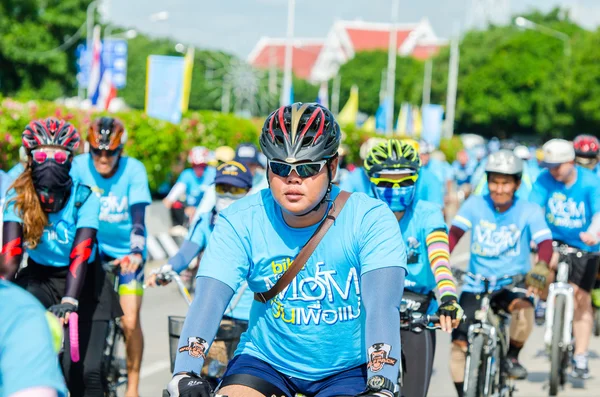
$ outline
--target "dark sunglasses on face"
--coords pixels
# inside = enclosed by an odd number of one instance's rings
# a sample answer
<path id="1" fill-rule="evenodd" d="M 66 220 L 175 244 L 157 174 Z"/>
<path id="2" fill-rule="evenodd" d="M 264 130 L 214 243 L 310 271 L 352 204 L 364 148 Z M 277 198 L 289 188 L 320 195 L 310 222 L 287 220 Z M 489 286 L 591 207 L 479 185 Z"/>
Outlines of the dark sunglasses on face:
<path id="1" fill-rule="evenodd" d="M 296 164 L 291 164 L 283 162 L 275 161 L 269 161 L 269 166 L 273 173 L 281 177 L 286 177 L 290 175 L 292 171 L 296 171 L 297 174 L 302 178 L 306 178 L 314 176 L 318 174 L 323 168 L 326 164 L 328 160 L 322 160 L 322 161 L 306 163 Z"/>
<path id="2" fill-rule="evenodd" d="M 50 159 L 59 164 L 65 164 L 68 160 L 70 154 L 67 150 L 59 149 L 39 149 L 31 151 L 32 158 L 35 163 L 41 164 L 45 162 Z"/>
<path id="3" fill-rule="evenodd" d="M 217 194 L 225 194 L 229 193 L 235 195 L 239 195 L 248 193 L 248 189 L 243 188 L 227 184 L 216 184 L 215 186 L 215 190 Z"/>
<path id="4" fill-rule="evenodd" d="M 100 157 L 104 156 L 108 157 L 112 157 L 116 155 L 120 152 L 119 148 L 111 150 L 98 149 L 94 148 L 90 148 L 90 152 L 95 156 Z"/>

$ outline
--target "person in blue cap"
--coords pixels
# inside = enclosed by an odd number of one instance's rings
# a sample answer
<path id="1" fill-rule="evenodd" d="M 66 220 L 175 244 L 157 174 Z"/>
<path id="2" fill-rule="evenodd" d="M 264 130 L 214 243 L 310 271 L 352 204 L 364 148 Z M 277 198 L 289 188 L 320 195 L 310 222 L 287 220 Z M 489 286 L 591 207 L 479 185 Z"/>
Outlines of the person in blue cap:
<path id="1" fill-rule="evenodd" d="M 147 286 L 166 285 L 169 281 L 165 280 L 167 274 L 171 271 L 179 273 L 186 269 L 191 261 L 206 247 L 220 212 L 236 201 L 247 195 L 252 187 L 253 177 L 250 168 L 239 162 L 232 161 L 221 164 L 218 168 L 215 180 L 216 203 L 210 212 L 199 214 L 194 221 L 187 237 L 177 254 L 169 259 L 168 263 L 152 273 L 148 279 Z M 253 295 L 249 289 L 242 285 L 238 290 L 242 297 L 235 296 L 231 301 L 229 309 L 226 313 L 228 317 L 245 322 L 247 326 Z"/>

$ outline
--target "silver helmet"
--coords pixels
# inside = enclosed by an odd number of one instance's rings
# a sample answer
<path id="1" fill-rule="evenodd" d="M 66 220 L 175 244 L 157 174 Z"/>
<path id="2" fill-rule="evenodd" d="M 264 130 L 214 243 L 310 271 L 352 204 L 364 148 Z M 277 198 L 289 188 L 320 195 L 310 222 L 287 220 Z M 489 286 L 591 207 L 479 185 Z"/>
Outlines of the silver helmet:
<path id="1" fill-rule="evenodd" d="M 500 150 L 489 155 L 485 169 L 486 173 L 496 173 L 508 175 L 514 175 L 520 178 L 523 171 L 523 161 L 510 150 Z"/>

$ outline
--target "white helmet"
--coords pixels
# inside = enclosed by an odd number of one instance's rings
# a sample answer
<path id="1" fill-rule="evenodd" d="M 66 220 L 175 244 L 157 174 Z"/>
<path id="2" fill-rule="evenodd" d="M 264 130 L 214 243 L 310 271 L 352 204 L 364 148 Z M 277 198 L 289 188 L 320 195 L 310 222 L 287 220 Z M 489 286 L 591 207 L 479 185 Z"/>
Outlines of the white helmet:
<path id="1" fill-rule="evenodd" d="M 486 173 L 496 173 L 508 175 L 515 175 L 520 178 L 523 171 L 523 161 L 512 152 L 514 151 L 506 150 L 500 150 L 489 155 L 485 169 Z"/>
<path id="2" fill-rule="evenodd" d="M 515 147 L 513 151 L 516 156 L 523 160 L 529 160 L 531 157 L 531 153 L 528 147 L 527 147 L 523 145 L 519 145 Z"/>
<path id="3" fill-rule="evenodd" d="M 193 165 L 208 164 L 211 160 L 211 154 L 210 150 L 202 146 L 196 146 L 191 149 L 188 155 L 188 162 Z"/>

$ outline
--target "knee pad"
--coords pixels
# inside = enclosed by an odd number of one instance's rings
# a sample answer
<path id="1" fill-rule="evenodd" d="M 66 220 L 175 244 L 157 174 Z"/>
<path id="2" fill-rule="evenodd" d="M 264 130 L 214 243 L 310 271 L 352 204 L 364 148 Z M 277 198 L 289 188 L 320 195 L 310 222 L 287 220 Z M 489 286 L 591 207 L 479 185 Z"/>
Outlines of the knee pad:
<path id="1" fill-rule="evenodd" d="M 512 313 L 512 318 L 510 328 L 510 338 L 516 342 L 521 343 L 525 343 L 532 331 L 535 319 L 534 307 L 528 307 L 526 308 L 517 310 Z"/>
<path id="2" fill-rule="evenodd" d="M 464 382 L 464 374 L 466 362 L 466 357 L 467 349 L 466 345 L 462 346 L 456 343 L 451 343 L 450 365 L 450 369 L 451 375 L 453 382 L 457 383 Z"/>

